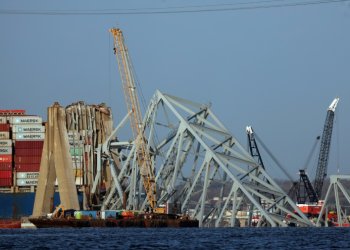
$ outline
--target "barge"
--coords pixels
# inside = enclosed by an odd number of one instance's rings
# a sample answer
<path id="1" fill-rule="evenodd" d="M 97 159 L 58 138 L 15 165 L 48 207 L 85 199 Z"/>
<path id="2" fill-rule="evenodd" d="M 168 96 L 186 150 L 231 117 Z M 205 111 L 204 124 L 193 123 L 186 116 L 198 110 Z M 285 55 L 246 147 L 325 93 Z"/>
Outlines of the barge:
<path id="1" fill-rule="evenodd" d="M 182 216 L 171 214 L 160 214 L 152 213 L 150 214 L 140 214 L 134 217 L 116 218 L 97 219 L 91 218 L 85 218 L 77 219 L 73 217 L 55 218 L 49 218 L 45 217 L 39 218 L 29 218 L 29 221 L 34 224 L 38 228 L 49 228 L 56 227 L 54 228 L 74 227 L 78 228 L 87 227 L 127 227 L 150 228 L 169 227 L 173 228 L 194 227 L 199 227 L 199 221 L 195 219 L 192 219 L 186 216 Z"/>

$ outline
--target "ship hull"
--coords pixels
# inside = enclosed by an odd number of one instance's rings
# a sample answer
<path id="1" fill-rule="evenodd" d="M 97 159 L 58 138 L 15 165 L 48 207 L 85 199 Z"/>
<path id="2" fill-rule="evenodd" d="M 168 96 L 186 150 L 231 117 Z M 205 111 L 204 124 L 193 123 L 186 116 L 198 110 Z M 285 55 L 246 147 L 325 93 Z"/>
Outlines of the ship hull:
<path id="1" fill-rule="evenodd" d="M 21 228 L 21 222 L 20 220 L 10 219 L 0 219 L 0 229 L 8 229 L 17 228 Z"/>

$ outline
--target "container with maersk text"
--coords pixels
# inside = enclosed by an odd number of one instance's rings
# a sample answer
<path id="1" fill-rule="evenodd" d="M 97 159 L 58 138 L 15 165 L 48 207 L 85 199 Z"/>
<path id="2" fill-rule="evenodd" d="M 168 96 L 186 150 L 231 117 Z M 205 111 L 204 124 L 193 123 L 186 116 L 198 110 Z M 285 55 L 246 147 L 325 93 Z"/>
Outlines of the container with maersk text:
<path id="1" fill-rule="evenodd" d="M 10 133 L 7 131 L 0 131 L 0 140 L 6 139 L 10 139 Z"/>
<path id="2" fill-rule="evenodd" d="M 12 153 L 12 147 L 0 147 L 0 155 L 11 155 Z"/>
<path id="3" fill-rule="evenodd" d="M 12 116 L 8 118 L 10 119 L 9 120 L 10 124 L 41 124 L 42 122 L 42 118 L 38 116 Z"/>
<path id="4" fill-rule="evenodd" d="M 36 179 L 17 179 L 16 182 L 17 182 L 17 186 L 36 186 L 38 184 L 38 180 Z"/>
<path id="5" fill-rule="evenodd" d="M 13 133 L 12 135 L 14 140 L 44 140 L 45 137 L 45 133 Z"/>
<path id="6" fill-rule="evenodd" d="M 17 172 L 16 175 L 17 179 L 38 179 L 39 175 L 39 172 Z"/>
<path id="7" fill-rule="evenodd" d="M 4 140 L 0 140 L 0 147 L 12 147 L 12 140 L 8 139 L 2 139 Z"/>
<path id="8" fill-rule="evenodd" d="M 17 124 L 12 126 L 12 132 L 15 133 L 44 133 L 45 131 L 45 126 L 44 126 L 40 124 Z"/>

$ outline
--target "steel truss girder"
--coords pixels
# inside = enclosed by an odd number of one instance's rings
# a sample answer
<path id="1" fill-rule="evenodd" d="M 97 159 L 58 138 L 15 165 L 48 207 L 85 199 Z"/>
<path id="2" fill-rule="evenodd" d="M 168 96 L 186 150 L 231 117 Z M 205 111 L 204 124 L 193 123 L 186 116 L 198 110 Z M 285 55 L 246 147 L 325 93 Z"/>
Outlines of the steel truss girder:
<path id="1" fill-rule="evenodd" d="M 344 215 L 340 201 L 339 190 L 340 190 L 347 202 L 350 204 L 350 196 L 346 189 L 341 182 L 341 180 L 350 180 L 350 175 L 331 175 L 330 178 L 330 184 L 327 191 L 324 202 L 323 204 L 317 220 L 316 224 L 319 228 L 321 225 L 322 217 L 326 212 L 330 202 L 330 194 L 333 188 L 337 215 L 337 220 L 340 227 L 342 227 L 344 223 L 349 223 L 350 221 Z M 324 224 L 327 228 L 328 225 L 327 220 L 326 221 L 325 219 Z"/>
<path id="2" fill-rule="evenodd" d="M 212 226 L 223 226 L 226 214 L 232 214 L 228 224 L 234 227 L 236 214 L 243 205 L 253 207 L 261 215 L 261 219 L 267 226 L 288 226 L 284 220 L 287 214 L 291 216 L 293 221 L 301 225 L 312 225 L 287 195 L 240 144 L 215 115 L 208 106 L 203 105 L 156 91 L 148 107 L 144 120 L 143 130 L 149 147 L 154 154 L 153 168 L 155 167 L 158 198 L 158 206 L 168 203 L 177 205 L 177 212 L 184 213 L 188 212 L 200 220 L 200 226 L 207 226 L 209 221 L 215 222 Z M 119 158 L 121 167 L 117 180 L 124 192 L 134 193 L 128 196 L 126 207 L 130 209 L 144 209 L 148 203 L 147 199 L 140 195 L 143 191 L 140 182 L 135 152 L 133 148 L 128 152 L 124 153 L 128 159 Z M 114 207 L 122 205 L 120 192 L 116 192 Z M 123 187 L 122 182 L 123 178 L 131 179 L 127 187 Z M 105 200 L 105 208 L 111 207 L 110 200 Z M 215 196 L 219 196 L 216 205 L 212 202 Z M 260 203 L 264 199 L 264 206 Z"/>

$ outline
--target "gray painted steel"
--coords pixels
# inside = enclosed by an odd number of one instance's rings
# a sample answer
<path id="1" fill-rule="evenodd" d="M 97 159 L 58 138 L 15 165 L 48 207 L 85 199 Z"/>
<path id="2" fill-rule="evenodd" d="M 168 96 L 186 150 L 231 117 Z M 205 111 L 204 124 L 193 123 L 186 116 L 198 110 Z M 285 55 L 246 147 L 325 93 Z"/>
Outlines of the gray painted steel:
<path id="1" fill-rule="evenodd" d="M 156 177 L 158 206 L 171 204 L 177 213 L 188 213 L 200 220 L 200 227 L 213 226 L 217 227 L 226 226 L 236 226 L 237 212 L 241 210 L 254 211 L 259 215 L 259 222 L 257 226 L 285 227 L 291 222 L 301 226 L 312 226 L 311 223 L 288 196 L 242 146 L 213 113 L 209 106 L 200 104 L 156 91 L 148 107 L 143 123 L 143 129 L 152 157 L 152 167 Z M 121 138 L 125 133 L 119 133 L 127 121 L 127 115 L 102 148 L 100 161 L 107 158 L 113 163 L 109 165 L 114 169 L 112 189 L 107 193 L 103 202 L 102 209 L 119 209 L 124 206 L 128 209 L 142 210 L 146 208 L 148 202 L 145 196 L 137 163 L 134 144 L 129 142 L 127 138 Z M 110 139 L 116 135 L 120 136 L 118 143 Z M 287 214 L 291 218 L 286 221 Z"/>

